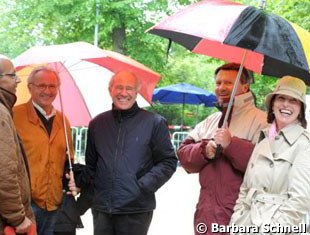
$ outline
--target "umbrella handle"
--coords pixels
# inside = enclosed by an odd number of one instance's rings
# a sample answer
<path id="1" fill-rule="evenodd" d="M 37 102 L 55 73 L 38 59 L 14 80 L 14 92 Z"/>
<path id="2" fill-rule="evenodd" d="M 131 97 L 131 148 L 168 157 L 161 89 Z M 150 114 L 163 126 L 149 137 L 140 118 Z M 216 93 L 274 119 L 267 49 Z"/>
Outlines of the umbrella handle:
<path id="1" fill-rule="evenodd" d="M 72 168 L 71 155 L 69 143 L 68 138 L 68 133 L 66 124 L 65 120 L 65 116 L 64 111 L 62 99 L 61 90 L 59 90 L 59 94 L 61 110 L 62 114 L 63 124 L 65 138 L 67 150 L 68 161 L 69 165 L 70 173 L 69 171 L 70 179 L 74 182 L 75 182 L 74 178 L 74 174 Z M 71 191 L 71 192 L 74 197 L 77 195 L 77 191 L 75 190 Z"/>
<path id="2" fill-rule="evenodd" d="M 73 180 L 71 181 L 75 182 L 74 177 L 74 173 L 71 167 L 69 174 L 70 176 L 70 181 Z M 76 190 L 72 190 L 71 192 L 74 197 L 78 195 L 76 194 L 78 194 Z"/>
<path id="3" fill-rule="evenodd" d="M 214 158 L 215 158 L 219 157 L 222 151 L 223 151 L 223 147 L 219 144 L 217 144 L 216 150 Z"/>
<path id="4" fill-rule="evenodd" d="M 5 226 L 4 230 L 4 234 L 7 235 L 16 235 L 16 233 L 14 227 L 10 226 Z M 27 235 L 35 235 L 36 233 L 36 228 L 35 224 L 31 224 L 30 230 L 27 233 Z"/>

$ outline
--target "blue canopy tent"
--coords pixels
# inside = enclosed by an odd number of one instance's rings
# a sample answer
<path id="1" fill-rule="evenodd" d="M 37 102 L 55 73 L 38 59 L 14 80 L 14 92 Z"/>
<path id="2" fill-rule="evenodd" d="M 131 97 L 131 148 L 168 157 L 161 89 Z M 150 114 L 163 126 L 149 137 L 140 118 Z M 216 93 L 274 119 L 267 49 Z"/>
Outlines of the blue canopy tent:
<path id="1" fill-rule="evenodd" d="M 184 120 L 184 105 L 187 104 L 199 105 L 202 104 L 207 107 L 213 107 L 216 101 L 216 97 L 214 94 L 203 89 L 186 83 L 179 83 L 181 84 L 176 84 L 168 86 L 155 89 L 153 93 L 152 101 L 155 102 L 157 101 L 163 104 L 182 104 L 182 127 Z"/>

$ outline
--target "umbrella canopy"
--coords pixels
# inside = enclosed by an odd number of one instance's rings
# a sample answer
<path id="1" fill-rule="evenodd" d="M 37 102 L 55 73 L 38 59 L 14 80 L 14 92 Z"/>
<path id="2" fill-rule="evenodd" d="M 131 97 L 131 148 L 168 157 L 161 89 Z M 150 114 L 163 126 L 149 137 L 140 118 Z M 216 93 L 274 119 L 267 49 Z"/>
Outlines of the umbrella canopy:
<path id="1" fill-rule="evenodd" d="M 197 105 L 202 104 L 207 107 L 214 107 L 216 100 L 216 96 L 212 93 L 198 87 L 185 83 L 181 83 L 155 89 L 153 93 L 153 102 L 157 101 L 164 104 L 182 104 L 182 115 L 181 126 L 183 129 L 184 115 L 184 105 L 187 104 Z"/>
<path id="2" fill-rule="evenodd" d="M 153 93 L 153 99 L 152 97 L 153 102 L 157 101 L 161 103 L 168 104 L 203 104 L 207 107 L 213 107 L 216 101 L 216 96 L 212 93 L 198 87 L 186 83 L 182 83 L 180 84 L 176 84 L 164 87 L 156 88 Z"/>
<path id="3" fill-rule="evenodd" d="M 292 75 L 303 79 L 306 84 L 310 85 L 310 75 L 309 71 L 310 59 L 310 33 L 298 26 L 278 16 L 256 8 L 225 0 L 204 0 L 188 7 L 165 19 L 148 30 L 148 32 L 167 38 L 180 44 L 193 52 L 203 54 L 231 62 L 240 63 L 247 49 L 247 55 L 244 64 L 248 69 L 261 74 L 279 77 L 286 75 Z"/>
<path id="4" fill-rule="evenodd" d="M 68 44 L 49 46 L 32 47 L 13 60 L 17 70 L 18 75 L 22 80 L 17 89 L 17 104 L 26 102 L 30 97 L 27 87 L 27 78 L 34 67 L 44 65 L 50 67 L 57 72 L 61 80 L 60 92 L 62 96 L 62 101 L 63 111 L 69 119 L 72 126 L 86 126 L 93 117 L 102 112 L 111 109 L 112 102 L 108 90 L 108 86 L 111 76 L 116 72 L 123 70 L 128 70 L 136 74 L 141 79 L 141 92 L 137 99 L 139 106 L 143 107 L 148 106 L 151 101 L 153 90 L 160 78 L 160 75 L 134 60 L 118 53 L 105 50 L 84 42 L 77 42 Z M 58 109 L 62 109 L 58 95 L 54 102 L 54 106 Z"/>

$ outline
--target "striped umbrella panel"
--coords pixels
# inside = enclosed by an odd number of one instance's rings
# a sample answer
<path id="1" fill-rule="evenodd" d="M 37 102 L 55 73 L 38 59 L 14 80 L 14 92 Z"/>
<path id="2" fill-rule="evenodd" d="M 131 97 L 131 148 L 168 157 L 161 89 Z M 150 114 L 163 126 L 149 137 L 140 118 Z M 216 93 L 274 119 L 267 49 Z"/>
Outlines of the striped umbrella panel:
<path id="1" fill-rule="evenodd" d="M 256 8 L 233 2 L 222 0 L 205 0 L 189 6 L 172 15 L 150 28 L 147 32 L 155 34 L 169 39 L 182 45 L 193 52 L 210 56 L 230 62 L 241 63 L 243 57 L 247 51 L 245 63 L 245 67 L 257 73 L 278 77 L 289 75 L 300 77 L 309 85 L 310 81 L 309 65 L 310 61 L 310 36 L 309 32 L 294 24 L 276 15 L 261 10 Z"/>
<path id="2" fill-rule="evenodd" d="M 62 102 L 62 108 L 59 93 L 53 103 L 55 108 L 64 112 L 70 122 L 71 126 L 88 126 L 89 121 L 97 115 L 102 112 L 110 110 L 112 107 L 112 100 L 108 91 L 109 82 L 114 73 L 103 67 L 87 61 L 69 60 L 63 63 L 57 62 L 42 64 L 51 68 L 57 72 L 61 80 L 60 91 Z M 16 95 L 17 95 L 17 100 L 16 104 L 27 102 L 31 97 L 27 88 L 27 79 L 30 73 L 35 66 L 27 66 L 17 72 L 22 82 L 18 84 Z M 137 100 L 139 107 L 146 107 L 150 105 L 139 93 L 138 95 Z"/>

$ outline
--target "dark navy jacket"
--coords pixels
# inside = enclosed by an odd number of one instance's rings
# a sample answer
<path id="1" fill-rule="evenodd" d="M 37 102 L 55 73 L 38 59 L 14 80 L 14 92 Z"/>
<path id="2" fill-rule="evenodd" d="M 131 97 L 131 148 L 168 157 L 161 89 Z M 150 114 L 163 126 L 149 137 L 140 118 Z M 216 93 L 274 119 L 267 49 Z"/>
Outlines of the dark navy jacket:
<path id="1" fill-rule="evenodd" d="M 155 197 L 154 193 L 172 176 L 176 169 L 177 159 L 172 145 L 170 139 L 166 120 L 159 115 L 140 109 L 136 104 L 129 110 L 123 111 L 113 110 L 102 113 L 92 120 L 89 125 L 88 134 L 86 156 L 86 164 L 94 183 L 94 195 L 92 208 L 107 213 L 115 214 L 130 213 L 136 213 L 150 211 L 155 208 Z"/>

